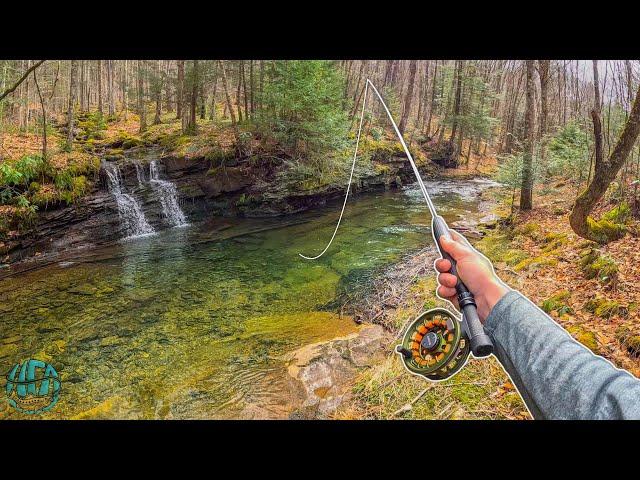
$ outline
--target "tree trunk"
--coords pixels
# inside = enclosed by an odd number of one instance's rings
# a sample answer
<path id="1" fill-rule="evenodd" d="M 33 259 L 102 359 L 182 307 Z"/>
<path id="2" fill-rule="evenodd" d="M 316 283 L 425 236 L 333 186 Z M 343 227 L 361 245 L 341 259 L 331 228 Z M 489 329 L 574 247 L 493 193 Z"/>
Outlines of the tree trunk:
<path id="1" fill-rule="evenodd" d="M 221 75 L 222 82 L 226 100 L 227 108 L 230 114 L 234 134 L 236 142 L 237 148 L 240 149 L 240 145 L 239 132 L 237 126 L 236 117 L 233 109 L 226 73 L 223 62 L 218 59 L 218 63 Z"/>
<path id="2" fill-rule="evenodd" d="M 412 99 L 416 73 L 417 61 L 415 60 L 411 60 L 409 66 L 409 78 L 408 87 L 407 91 L 405 95 L 405 99 L 403 111 L 399 127 L 400 132 L 403 134 L 406 128 L 407 122 L 411 112 Z"/>
<path id="3" fill-rule="evenodd" d="M 107 60 L 107 95 L 109 116 L 113 117 L 115 114 L 115 107 L 114 84 L 114 77 L 113 60 Z"/>
<path id="4" fill-rule="evenodd" d="M 183 114 L 184 80 L 184 60 L 179 60 L 177 63 L 177 75 L 176 98 L 176 119 L 181 119 Z"/>
<path id="5" fill-rule="evenodd" d="M 460 114 L 461 106 L 462 73 L 462 69 L 463 61 L 459 60 L 456 60 L 455 79 L 455 92 L 454 103 L 453 120 L 450 141 L 453 142 L 455 141 L 458 125 L 458 118 Z"/>
<path id="6" fill-rule="evenodd" d="M 212 93 L 211 103 L 209 115 L 209 119 L 211 120 L 215 120 L 216 116 L 216 100 L 218 80 L 217 69 L 217 65 L 215 65 L 214 68 L 214 83 Z"/>
<path id="7" fill-rule="evenodd" d="M 143 71 L 143 60 L 137 60 L 137 88 L 138 112 L 140 120 L 139 133 L 145 132 L 147 128 L 146 115 L 146 106 L 144 100 L 144 94 Z"/>
<path id="8" fill-rule="evenodd" d="M 526 94 L 525 117 L 525 142 L 523 156 L 523 168 L 520 203 L 520 210 L 532 210 L 533 181 L 533 161 L 535 142 L 535 103 L 534 66 L 534 60 L 526 60 Z"/>
<path id="9" fill-rule="evenodd" d="M 87 91 L 87 63 L 83 59 L 80 64 L 81 77 L 80 80 L 80 109 L 83 113 L 88 111 L 87 99 L 86 95 Z"/>
<path id="10" fill-rule="evenodd" d="M 599 160 L 596 149 L 595 169 L 592 181 L 576 200 L 569 218 L 571 226 L 575 233 L 586 239 L 602 242 L 610 240 L 597 235 L 589 226 L 589 215 L 597 203 L 602 197 L 610 184 L 615 178 L 632 149 L 640 132 L 640 86 L 636 94 L 630 114 L 626 122 L 624 129 L 607 161 L 601 156 Z M 594 121 L 594 134 L 598 131 L 601 138 L 601 127 L 598 112 L 594 109 L 591 114 Z"/>
<path id="11" fill-rule="evenodd" d="M 429 138 L 431 135 L 431 125 L 433 113 L 435 107 L 436 91 L 436 83 L 438 71 L 438 60 L 435 60 L 433 72 L 433 76 L 431 90 L 431 100 L 428 112 L 426 123 L 426 134 Z"/>
<path id="12" fill-rule="evenodd" d="M 103 113 L 103 105 L 102 96 L 103 98 L 102 89 L 102 61 L 98 59 L 97 70 L 97 74 L 98 102 L 98 111 L 101 116 Z"/>
<path id="13" fill-rule="evenodd" d="M 190 112 L 189 131 L 195 134 L 197 127 L 197 104 L 199 85 L 199 61 L 194 59 L 193 64 L 193 70 L 190 101 Z"/>
<path id="14" fill-rule="evenodd" d="M 154 93 L 156 106 L 154 119 L 153 124 L 156 125 L 162 123 L 161 119 L 162 103 L 162 79 L 161 75 L 160 60 L 155 61 L 155 78 Z"/>
<path id="15" fill-rule="evenodd" d="M 47 125 L 46 116 L 47 116 L 45 104 L 40 88 L 37 78 L 36 72 L 34 69 L 33 73 L 33 77 L 37 92 L 40 102 L 42 114 L 43 134 L 42 159 L 46 162 L 47 160 Z"/>
<path id="16" fill-rule="evenodd" d="M 124 60 L 123 72 L 122 96 L 123 100 L 124 120 L 127 121 L 128 111 L 128 95 L 127 91 L 128 77 L 128 60 Z"/>
<path id="17" fill-rule="evenodd" d="M 236 103 L 238 115 L 238 119 L 241 124 L 243 121 L 243 115 L 241 103 L 241 72 L 240 67 L 241 69 L 242 65 L 241 63 L 238 68 L 238 75 L 236 93 Z"/>
<path id="18" fill-rule="evenodd" d="M 550 60 L 538 60 L 538 67 L 540 82 L 540 101 L 539 134 L 541 142 L 541 164 L 546 166 L 546 145 L 547 141 L 546 137 L 548 128 L 547 121 L 548 123 L 548 90 L 549 80 Z"/>
<path id="19" fill-rule="evenodd" d="M 71 151 L 74 138 L 74 110 L 76 101 L 77 85 L 77 77 L 78 61 L 72 59 L 70 69 L 69 96 L 67 118 L 67 140 L 66 145 L 68 151 Z"/>

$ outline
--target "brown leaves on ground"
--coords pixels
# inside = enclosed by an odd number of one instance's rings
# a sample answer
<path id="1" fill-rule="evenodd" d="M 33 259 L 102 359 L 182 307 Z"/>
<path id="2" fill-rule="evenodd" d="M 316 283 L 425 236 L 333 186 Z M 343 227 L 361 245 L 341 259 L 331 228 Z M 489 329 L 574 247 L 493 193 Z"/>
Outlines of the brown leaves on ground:
<path id="1" fill-rule="evenodd" d="M 549 234 L 566 234 L 566 243 L 561 244 L 549 254 L 559 261 L 554 265 L 547 265 L 517 272 L 503 264 L 497 264 L 496 269 L 503 280 L 538 304 L 560 291 L 566 290 L 571 294 L 565 302 L 573 311 L 559 315 L 554 311 L 549 314 L 563 327 L 569 329 L 576 338 L 580 339 L 576 332 L 591 332 L 597 341 L 596 352 L 614 363 L 618 367 L 626 369 L 635 375 L 640 377 L 640 360 L 632 356 L 616 337 L 616 330 L 623 324 L 630 326 L 635 335 L 640 335 L 640 256 L 640 239 L 629 232 L 622 238 L 597 248 L 603 254 L 612 258 L 618 266 L 618 272 L 614 281 L 604 283 L 597 278 L 587 279 L 579 264 L 580 253 L 585 247 L 585 240 L 574 234 L 569 225 L 568 217 L 575 194 L 575 187 L 560 182 L 545 190 L 538 189 L 534 198 L 534 210 L 518 214 L 514 228 L 528 223 L 539 225 L 539 231 L 534 235 L 517 235 L 512 241 L 512 248 L 522 249 L 531 257 L 540 256 L 547 244 L 543 239 Z M 598 297 L 618 303 L 621 309 L 609 318 L 600 317 L 586 308 L 588 301 Z M 606 209 L 610 209 L 615 205 L 609 205 Z"/>
<path id="2" fill-rule="evenodd" d="M 42 136 L 39 134 L 23 132 L 24 133 L 11 133 L 3 132 L 0 136 L 0 160 L 7 159 L 18 159 L 26 155 L 40 154 L 42 150 Z"/>

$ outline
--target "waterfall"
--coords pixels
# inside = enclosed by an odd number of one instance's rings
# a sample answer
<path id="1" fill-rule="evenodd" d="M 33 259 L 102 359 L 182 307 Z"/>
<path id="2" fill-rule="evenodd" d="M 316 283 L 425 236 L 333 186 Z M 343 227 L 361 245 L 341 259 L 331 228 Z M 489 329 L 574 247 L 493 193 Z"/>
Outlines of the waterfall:
<path id="1" fill-rule="evenodd" d="M 154 230 L 147 221 L 141 207 L 137 201 L 132 195 L 123 192 L 123 185 L 118 165 L 105 162 L 104 166 L 108 181 L 108 187 L 110 192 L 114 197 L 116 201 L 119 215 L 125 234 L 126 238 L 135 237 L 154 233 Z"/>
<path id="2" fill-rule="evenodd" d="M 161 203 L 164 216 L 172 226 L 187 226 L 186 218 L 179 205 L 178 200 L 178 194 L 177 189 L 173 183 L 159 178 L 159 172 L 157 164 L 155 160 L 150 162 L 150 184 L 157 191 Z"/>
<path id="3" fill-rule="evenodd" d="M 142 186 L 145 181 L 145 175 L 144 170 L 142 166 L 138 160 L 134 161 L 134 166 L 135 166 L 138 183 L 139 186 Z"/>

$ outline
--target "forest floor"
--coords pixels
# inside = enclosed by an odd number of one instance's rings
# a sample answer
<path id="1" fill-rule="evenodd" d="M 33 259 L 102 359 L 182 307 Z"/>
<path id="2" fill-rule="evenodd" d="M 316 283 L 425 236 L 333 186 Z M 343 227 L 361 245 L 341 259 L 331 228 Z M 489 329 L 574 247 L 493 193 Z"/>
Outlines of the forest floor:
<path id="1" fill-rule="evenodd" d="M 483 235 L 480 239 L 469 238 L 472 244 L 491 259 L 499 276 L 511 287 L 520 291 L 547 312 L 577 340 L 618 367 L 640 377 L 640 283 L 640 243 L 637 220 L 629 220 L 625 237 L 603 246 L 588 242 L 574 234 L 567 219 L 578 188 L 562 180 L 552 180 L 534 191 L 534 210 L 509 217 L 511 193 L 502 188 L 485 192 L 493 202 L 498 221 L 481 228 Z M 495 358 L 472 360 L 454 377 L 437 384 L 429 383 L 406 372 L 392 352 L 385 362 L 363 371 L 355 382 L 352 397 L 334 414 L 335 418 L 491 419 L 526 419 L 530 416 L 516 390 Z M 399 338 L 404 325 L 423 310 L 446 304 L 435 296 L 436 280 L 432 267 L 435 251 L 428 249 L 407 259 L 381 278 L 373 300 L 385 305 L 386 312 L 364 315 L 382 324 Z M 446 176 L 465 177 L 476 168 L 473 158 L 470 166 L 447 171 Z M 607 195 L 596 216 L 618 204 L 613 195 Z M 495 158 L 485 158 L 482 174 L 488 174 L 496 163 Z"/>

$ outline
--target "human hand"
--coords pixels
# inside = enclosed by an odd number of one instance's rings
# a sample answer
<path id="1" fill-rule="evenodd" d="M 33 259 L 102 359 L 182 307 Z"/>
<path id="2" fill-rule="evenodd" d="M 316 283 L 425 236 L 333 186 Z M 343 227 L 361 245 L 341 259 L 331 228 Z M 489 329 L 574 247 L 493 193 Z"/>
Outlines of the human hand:
<path id="1" fill-rule="evenodd" d="M 451 230 L 452 240 L 442 236 L 439 240 L 444 251 L 448 253 L 456 262 L 457 272 L 461 280 L 474 295 L 480 320 L 483 323 L 497 302 L 510 290 L 497 276 L 490 261 L 483 255 L 470 245 L 466 239 L 455 231 Z M 455 286 L 458 281 L 457 277 L 448 272 L 451 268 L 451 261 L 440 258 L 435 263 L 435 268 L 439 272 L 437 293 L 442 298 L 449 301 L 459 310 Z"/>

